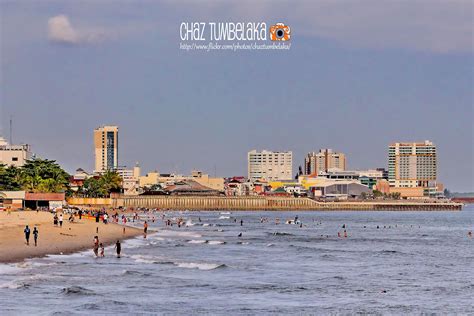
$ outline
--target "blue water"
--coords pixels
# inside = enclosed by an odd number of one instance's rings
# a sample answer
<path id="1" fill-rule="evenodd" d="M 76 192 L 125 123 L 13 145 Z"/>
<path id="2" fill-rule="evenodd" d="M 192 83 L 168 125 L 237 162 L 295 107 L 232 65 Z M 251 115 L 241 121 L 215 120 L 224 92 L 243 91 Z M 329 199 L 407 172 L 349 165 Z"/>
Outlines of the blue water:
<path id="1" fill-rule="evenodd" d="M 118 259 L 113 256 L 113 247 L 106 248 L 106 258 L 94 259 L 91 251 L 68 255 L 55 255 L 18 264 L 0 265 L 0 315 L 67 315 L 166 314 L 173 315 L 210 314 L 214 315 L 319 314 L 415 314 L 426 313 L 449 314 L 474 314 L 474 239 L 467 236 L 468 230 L 473 230 L 474 208 L 468 205 L 462 212 L 234 212 L 228 215 L 217 212 L 183 212 L 167 213 L 167 218 L 184 217 L 190 226 L 165 228 L 161 220 L 149 226 L 159 232 L 123 242 L 123 257 Z M 286 219 L 293 219 L 297 214 L 304 226 L 284 224 Z M 342 224 L 346 224 L 347 238 L 337 238 L 337 231 L 343 233 Z M 260 223 L 261 217 L 268 218 L 268 222 Z M 280 218 L 280 225 L 275 225 L 276 217 Z"/>

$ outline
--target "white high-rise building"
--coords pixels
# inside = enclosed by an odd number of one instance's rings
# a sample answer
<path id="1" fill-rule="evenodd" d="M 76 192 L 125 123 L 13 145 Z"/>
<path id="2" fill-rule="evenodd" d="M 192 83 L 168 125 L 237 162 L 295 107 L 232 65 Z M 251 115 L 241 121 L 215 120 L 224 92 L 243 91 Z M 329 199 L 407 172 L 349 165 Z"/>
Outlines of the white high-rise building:
<path id="1" fill-rule="evenodd" d="M 109 170 L 113 170 L 118 168 L 118 126 L 103 126 L 94 130 L 95 163 L 95 171 L 100 173 Z"/>
<path id="2" fill-rule="evenodd" d="M 292 151 L 280 152 L 276 152 L 264 150 L 260 152 L 253 150 L 248 153 L 248 176 L 249 180 L 254 181 L 258 179 L 263 179 L 268 181 L 283 180 L 291 180 L 293 176 L 292 171 Z"/>
<path id="3" fill-rule="evenodd" d="M 397 187 L 430 187 L 437 179 L 437 152 L 436 147 L 431 141 L 424 141 L 426 142 L 400 143 L 394 143 L 389 146 L 388 163 L 388 175 L 390 186 Z"/>

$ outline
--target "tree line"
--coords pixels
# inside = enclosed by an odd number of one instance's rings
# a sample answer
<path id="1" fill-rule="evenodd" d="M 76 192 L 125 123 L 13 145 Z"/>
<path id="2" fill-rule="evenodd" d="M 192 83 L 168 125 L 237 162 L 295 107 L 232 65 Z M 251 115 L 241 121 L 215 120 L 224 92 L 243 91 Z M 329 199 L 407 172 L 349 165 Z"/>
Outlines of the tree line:
<path id="1" fill-rule="evenodd" d="M 68 196 L 103 197 L 107 197 L 112 192 L 120 192 L 122 188 L 122 179 L 115 171 L 107 171 L 103 174 L 86 179 L 81 187 L 74 191 L 71 188 L 69 180 L 71 176 L 64 170 L 53 160 L 34 158 L 26 162 L 22 167 L 8 166 L 0 164 L 0 191 L 18 191 L 23 190 L 28 192 L 57 193 L 64 193 Z"/>

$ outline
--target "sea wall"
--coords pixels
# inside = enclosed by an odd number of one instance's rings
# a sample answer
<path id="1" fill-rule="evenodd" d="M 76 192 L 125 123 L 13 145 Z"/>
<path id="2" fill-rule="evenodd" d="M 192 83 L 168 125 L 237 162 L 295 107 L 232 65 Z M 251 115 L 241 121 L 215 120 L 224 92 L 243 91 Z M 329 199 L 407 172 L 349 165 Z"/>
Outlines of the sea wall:
<path id="1" fill-rule="evenodd" d="M 70 205 L 91 206 L 111 206 L 112 204 L 112 198 L 68 198 L 67 197 L 66 202 Z"/>
<path id="2" fill-rule="evenodd" d="M 423 210 L 431 211 L 438 210 L 462 210 L 462 204 L 458 203 L 433 203 L 410 201 L 395 201 L 389 202 L 385 201 L 357 202 L 320 202 L 307 198 L 279 197 L 262 197 L 258 196 L 238 197 L 216 197 L 212 196 L 208 197 L 188 196 L 120 196 L 112 199 L 112 207 L 119 207 L 132 208 L 141 207 L 180 210 L 375 210 L 392 210 L 396 211 Z"/>

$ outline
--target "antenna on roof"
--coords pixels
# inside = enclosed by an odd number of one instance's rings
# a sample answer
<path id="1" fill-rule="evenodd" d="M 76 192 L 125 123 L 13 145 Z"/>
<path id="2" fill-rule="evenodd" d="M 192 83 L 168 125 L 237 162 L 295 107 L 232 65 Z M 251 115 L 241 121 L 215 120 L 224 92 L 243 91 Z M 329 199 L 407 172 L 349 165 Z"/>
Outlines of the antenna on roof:
<path id="1" fill-rule="evenodd" d="M 9 128 L 10 129 L 9 132 L 10 136 L 9 134 L 10 138 L 10 145 L 13 145 L 13 136 L 12 129 L 13 131 L 12 127 L 13 123 L 12 115 L 10 115 Z"/>

